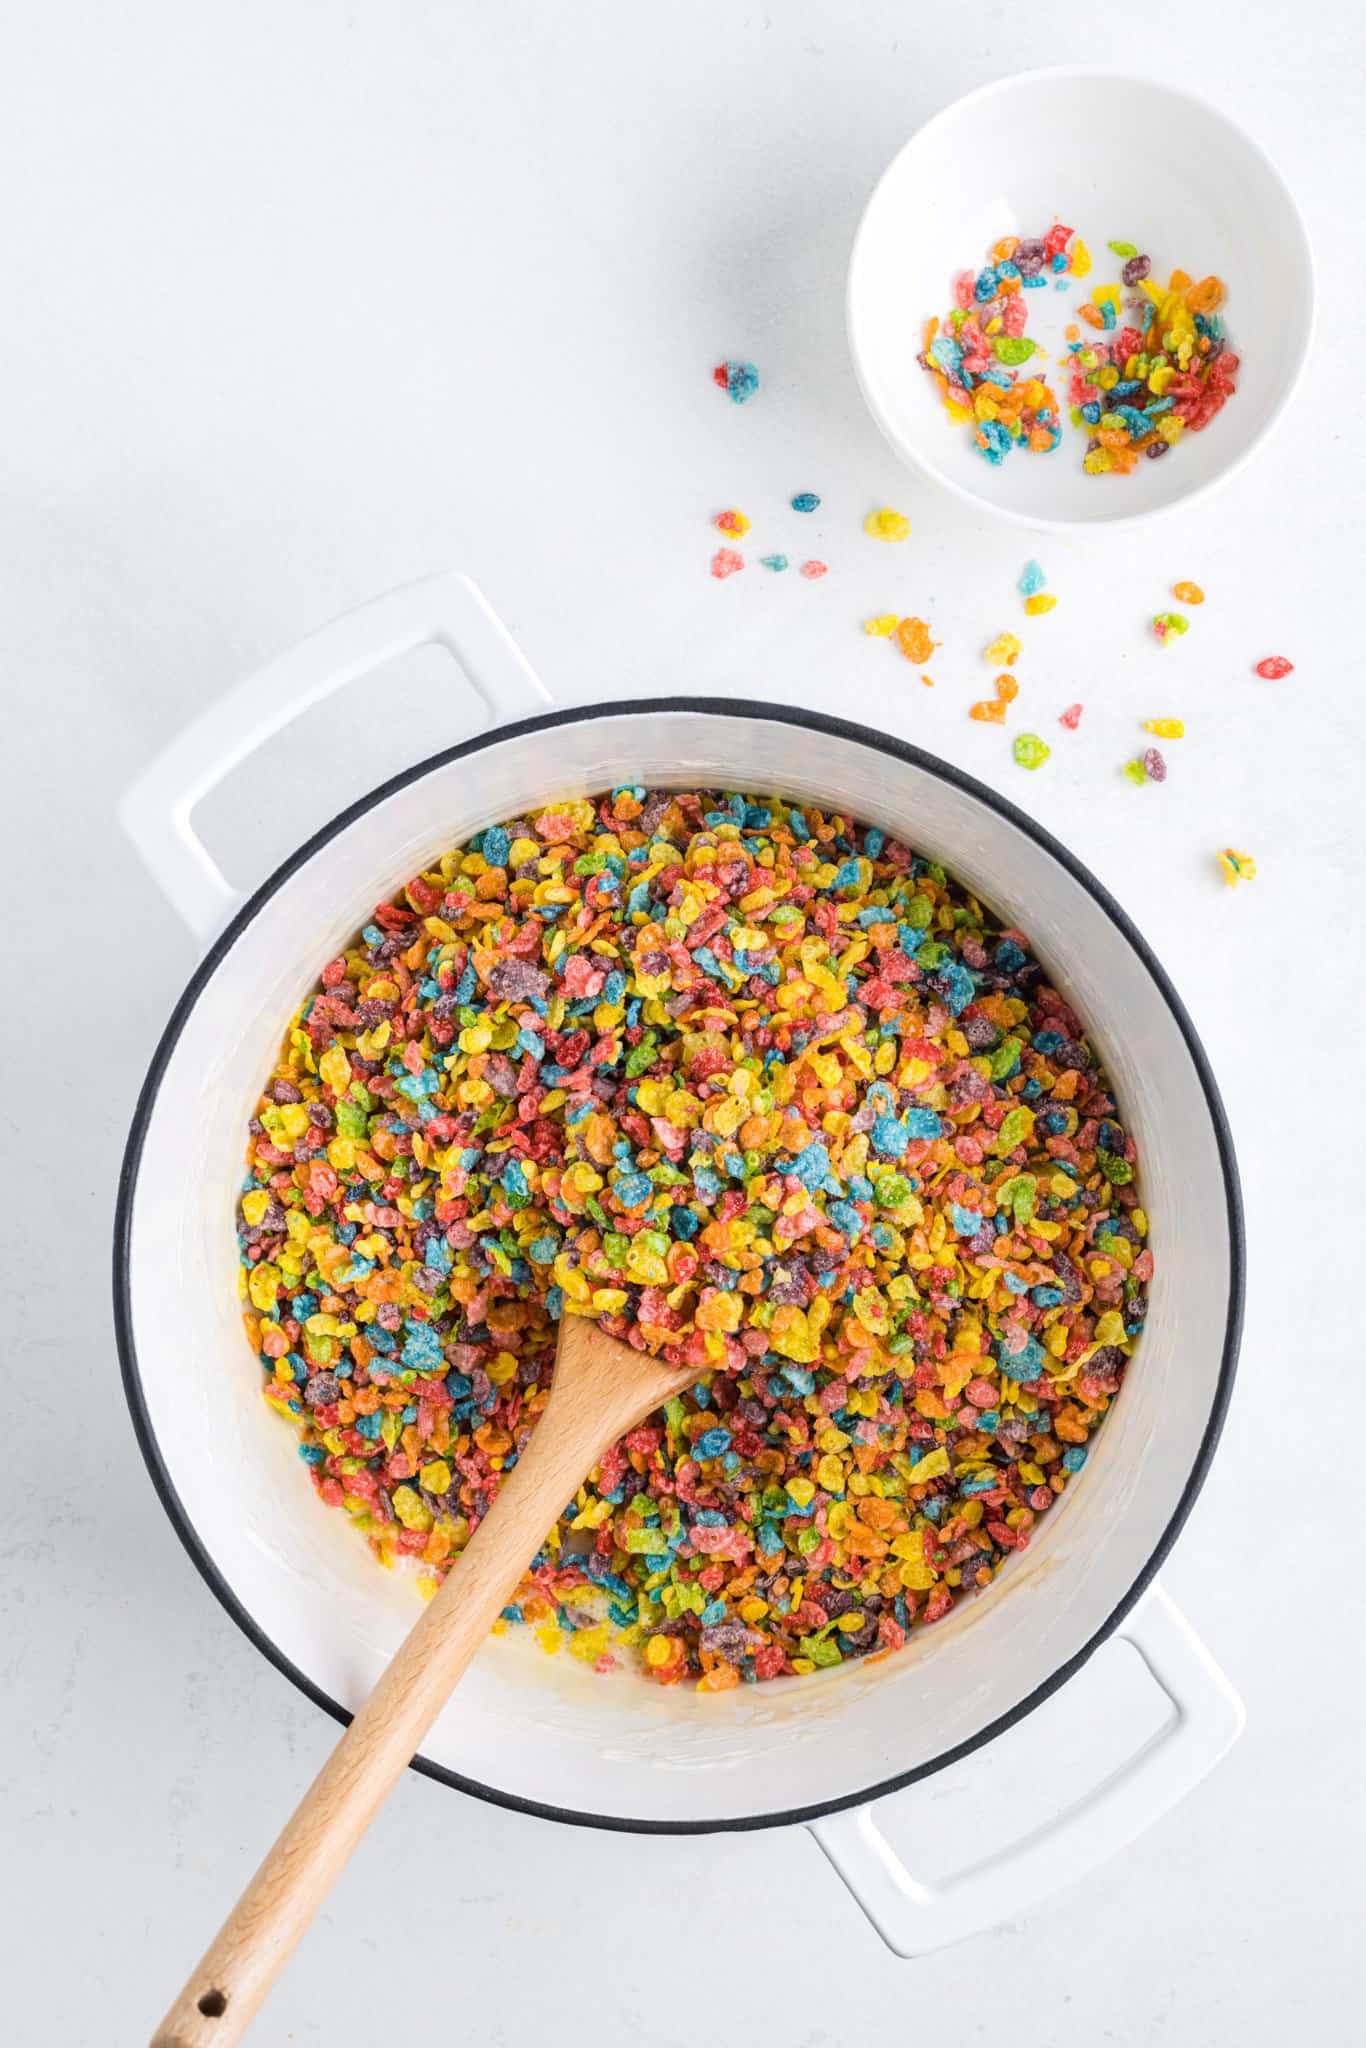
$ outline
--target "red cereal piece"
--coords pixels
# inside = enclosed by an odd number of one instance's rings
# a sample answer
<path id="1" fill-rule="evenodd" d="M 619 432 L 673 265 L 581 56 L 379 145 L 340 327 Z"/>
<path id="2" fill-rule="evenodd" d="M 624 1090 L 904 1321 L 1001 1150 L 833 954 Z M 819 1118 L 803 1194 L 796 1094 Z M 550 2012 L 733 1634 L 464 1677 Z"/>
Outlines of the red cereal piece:
<path id="1" fill-rule="evenodd" d="M 814 558 L 801 564 L 799 574 L 808 580 L 818 580 L 828 574 L 828 564 Z"/>
<path id="2" fill-rule="evenodd" d="M 1074 232 L 1073 228 L 1058 223 L 1051 227 L 1044 238 L 1045 251 L 1050 258 L 1064 251 Z"/>
<path id="3" fill-rule="evenodd" d="M 744 557 L 733 549 L 722 547 L 716 551 L 711 560 L 710 571 L 713 578 L 723 580 L 743 569 L 745 565 Z"/>
<path id="4" fill-rule="evenodd" d="M 1059 715 L 1059 724 L 1070 730 L 1075 730 L 1079 724 L 1084 706 L 1080 703 L 1074 703 Z"/>
<path id="5" fill-rule="evenodd" d="M 1294 666 L 1288 659 L 1282 656 L 1272 656 L 1259 661 L 1255 666 L 1255 673 L 1266 680 L 1279 680 L 1292 673 Z"/>

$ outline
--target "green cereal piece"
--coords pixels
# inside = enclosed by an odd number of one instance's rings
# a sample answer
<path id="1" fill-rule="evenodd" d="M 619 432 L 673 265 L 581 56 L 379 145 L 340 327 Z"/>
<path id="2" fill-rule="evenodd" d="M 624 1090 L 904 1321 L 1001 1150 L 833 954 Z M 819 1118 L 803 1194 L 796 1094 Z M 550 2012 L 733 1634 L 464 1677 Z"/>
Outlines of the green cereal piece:
<path id="1" fill-rule="evenodd" d="M 1013 757 L 1017 764 L 1029 770 L 1036 770 L 1047 761 L 1052 750 L 1037 734 L 1023 733 L 1016 736 L 1012 748 Z"/>

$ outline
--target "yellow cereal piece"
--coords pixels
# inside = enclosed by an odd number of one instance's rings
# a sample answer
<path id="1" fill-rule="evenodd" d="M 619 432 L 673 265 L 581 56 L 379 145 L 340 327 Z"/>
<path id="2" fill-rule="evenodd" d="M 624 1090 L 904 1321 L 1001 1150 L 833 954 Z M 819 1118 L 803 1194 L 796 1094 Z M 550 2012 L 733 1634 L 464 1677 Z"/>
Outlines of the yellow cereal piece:
<path id="1" fill-rule="evenodd" d="M 898 542 L 904 540 L 910 532 L 910 520 L 902 514 L 890 508 L 884 507 L 869 514 L 864 523 L 864 531 L 871 537 L 888 542 Z"/>
<path id="2" fill-rule="evenodd" d="M 984 658 L 995 667 L 1013 665 L 1022 650 L 1022 643 L 1013 633 L 1005 633 L 998 636 L 984 651 Z"/>
<path id="3" fill-rule="evenodd" d="M 1143 729 L 1157 736 L 1169 739 L 1185 737 L 1185 728 L 1182 720 L 1174 718 L 1159 718 L 1143 721 Z"/>
<path id="4" fill-rule="evenodd" d="M 1071 271 L 1073 276 L 1079 279 L 1088 275 L 1093 267 L 1092 257 L 1086 244 L 1080 237 L 1076 237 L 1073 242 L 1071 253 Z"/>
<path id="5" fill-rule="evenodd" d="M 1222 873 L 1230 887 L 1235 887 L 1241 882 L 1251 880 L 1257 873 L 1256 862 L 1246 853 L 1230 848 L 1220 849 L 1216 857 Z"/>
<path id="6" fill-rule="evenodd" d="M 865 634 L 874 637 L 889 637 L 896 631 L 899 615 L 893 613 L 880 615 L 865 620 L 863 630 Z"/>
<path id="7" fill-rule="evenodd" d="M 1034 616 L 1047 613 L 1056 607 L 1057 599 L 1055 595 L 1049 592 L 1040 592 L 1024 599 L 1024 610 L 1027 615 Z"/>

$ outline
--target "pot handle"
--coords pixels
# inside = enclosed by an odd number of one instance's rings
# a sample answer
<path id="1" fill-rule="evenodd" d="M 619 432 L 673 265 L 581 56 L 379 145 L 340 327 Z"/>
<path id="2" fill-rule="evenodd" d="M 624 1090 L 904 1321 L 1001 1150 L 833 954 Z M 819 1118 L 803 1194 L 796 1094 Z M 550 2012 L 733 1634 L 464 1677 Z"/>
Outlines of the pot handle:
<path id="1" fill-rule="evenodd" d="M 934 1887 L 915 1878 L 900 1860 L 875 1823 L 876 1803 L 829 1815 L 810 1823 L 811 1832 L 887 1945 L 902 1958 L 915 1958 L 990 1929 L 1089 1873 L 1139 1835 L 1202 1780 L 1236 1740 L 1246 1718 L 1240 1698 L 1171 1600 L 1156 1584 L 1116 1634 L 1137 1650 L 1152 1677 L 1168 1696 L 1175 1712 L 1145 1745 L 1063 1813 L 996 1856 Z"/>
<path id="2" fill-rule="evenodd" d="M 243 680 L 172 740 L 122 797 L 117 815 L 150 873 L 198 939 L 207 945 L 245 899 L 229 882 L 191 826 L 194 807 L 229 771 L 306 709 L 381 664 L 433 642 L 449 648 L 498 724 L 543 712 L 553 700 L 477 587 L 468 578 L 454 572 L 437 574 L 389 592 L 332 621 Z"/>

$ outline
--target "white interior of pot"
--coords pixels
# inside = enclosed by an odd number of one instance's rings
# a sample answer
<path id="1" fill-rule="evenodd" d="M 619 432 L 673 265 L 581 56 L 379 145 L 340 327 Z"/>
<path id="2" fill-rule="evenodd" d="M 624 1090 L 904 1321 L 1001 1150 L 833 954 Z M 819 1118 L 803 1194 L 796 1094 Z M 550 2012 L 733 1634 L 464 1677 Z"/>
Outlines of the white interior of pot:
<path id="1" fill-rule="evenodd" d="M 1135 1367 L 1080 1479 L 993 1588 L 884 1661 L 710 1696 L 650 1686 L 629 1671 L 603 1678 L 562 1656 L 549 1660 L 520 1629 L 488 1643 L 423 1747 L 429 1760 L 505 1793 L 578 1811 L 643 1820 L 726 1820 L 845 1797 L 936 1759 L 1024 1701 L 1104 1625 L 1150 1559 L 1179 1501 L 1215 1399 L 1231 1272 L 1226 1201 L 1210 1112 L 1181 1031 L 1139 956 L 1083 887 L 1023 831 L 936 775 L 861 743 L 770 719 L 666 710 L 617 714 L 494 740 L 481 752 L 434 769 L 355 820 L 295 872 L 260 909 L 203 987 L 170 1058 L 146 1133 L 131 1221 L 132 1330 L 149 1419 L 174 1486 L 208 1556 L 264 1635 L 331 1699 L 356 1707 L 418 1611 L 412 1576 L 378 1570 L 365 1543 L 315 1497 L 289 1431 L 260 1398 L 261 1372 L 243 1337 L 236 1297 L 233 1207 L 242 1171 L 246 1122 L 292 1011 L 318 971 L 384 896 L 437 853 L 491 822 L 623 782 L 787 793 L 873 822 L 935 857 L 1021 929 L 1088 1025 L 1138 1143 L 1157 1266 L 1148 1325 Z"/>

